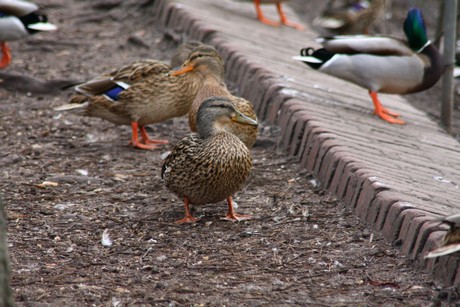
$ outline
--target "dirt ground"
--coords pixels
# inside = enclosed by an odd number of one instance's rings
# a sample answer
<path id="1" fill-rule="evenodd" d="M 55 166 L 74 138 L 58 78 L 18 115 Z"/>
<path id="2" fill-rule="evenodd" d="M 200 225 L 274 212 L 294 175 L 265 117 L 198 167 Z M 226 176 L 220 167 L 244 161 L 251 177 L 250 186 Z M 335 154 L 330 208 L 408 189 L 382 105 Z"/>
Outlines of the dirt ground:
<path id="1" fill-rule="evenodd" d="M 53 108 L 67 102 L 73 90 L 58 91 L 58 83 L 46 84 L 52 91 L 51 95 L 38 94 L 44 85 L 38 82 L 32 91 L 29 83 L 4 83 L 0 93 L 0 171 L 0 190 L 7 206 L 13 289 L 18 306 L 53 306 L 86 305 L 99 306 L 152 305 L 292 305 L 337 306 L 354 305 L 419 306 L 459 300 L 454 290 L 442 288 L 421 272 L 394 247 L 360 223 L 352 213 L 332 196 L 325 194 L 311 176 L 276 151 L 277 127 L 262 126 L 260 139 L 253 150 L 254 167 L 250 178 L 242 191 L 237 194 L 238 212 L 252 214 L 255 219 L 237 223 L 219 220 L 227 212 L 225 203 L 196 208 L 195 214 L 203 219 L 194 225 L 177 225 L 173 222 L 183 216 L 182 202 L 165 189 L 160 179 L 162 156 L 188 132 L 186 119 L 182 118 L 151 126 L 150 135 L 170 139 L 170 144 L 159 150 L 149 151 L 136 150 L 128 146 L 130 129 L 92 118 L 82 118 L 68 113 L 58 114 Z M 44 80 L 85 80 L 140 58 L 168 60 L 175 43 L 171 37 L 158 32 L 150 15 L 153 1 L 117 0 L 96 1 L 59 0 L 41 0 L 52 21 L 59 25 L 59 32 L 35 35 L 28 40 L 12 43 L 13 63 L 4 73 L 25 75 Z M 101 239 L 105 231 L 114 243 L 109 247 L 102 245 Z M 42 186 L 45 181 L 56 182 L 58 186 Z"/>

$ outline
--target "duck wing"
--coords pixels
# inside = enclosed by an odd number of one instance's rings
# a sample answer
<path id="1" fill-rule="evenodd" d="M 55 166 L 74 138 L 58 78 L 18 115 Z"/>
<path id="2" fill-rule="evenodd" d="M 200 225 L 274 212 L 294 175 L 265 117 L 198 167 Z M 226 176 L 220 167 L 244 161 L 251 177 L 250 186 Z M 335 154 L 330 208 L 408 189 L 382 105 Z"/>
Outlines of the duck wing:
<path id="1" fill-rule="evenodd" d="M 79 85 L 74 89 L 78 92 L 87 96 L 94 96 L 103 94 L 110 90 L 117 85 L 123 89 L 127 89 L 135 83 L 143 80 L 153 75 L 166 74 L 171 70 L 170 66 L 162 62 L 154 60 L 140 60 L 123 67 L 108 74 L 105 74 Z"/>
<path id="2" fill-rule="evenodd" d="M 327 50 L 335 53 L 348 54 L 361 54 L 384 55 L 390 55 L 409 56 L 414 53 L 403 40 L 389 37 L 379 36 L 371 36 L 360 35 L 356 36 L 341 36 L 325 37 L 318 40 Z"/>
<path id="3" fill-rule="evenodd" d="M 1 12 L 8 15 L 18 16 L 18 17 L 26 15 L 39 9 L 38 5 L 34 3 L 26 1 L 16 0 L 0 0 L 0 12 Z"/>

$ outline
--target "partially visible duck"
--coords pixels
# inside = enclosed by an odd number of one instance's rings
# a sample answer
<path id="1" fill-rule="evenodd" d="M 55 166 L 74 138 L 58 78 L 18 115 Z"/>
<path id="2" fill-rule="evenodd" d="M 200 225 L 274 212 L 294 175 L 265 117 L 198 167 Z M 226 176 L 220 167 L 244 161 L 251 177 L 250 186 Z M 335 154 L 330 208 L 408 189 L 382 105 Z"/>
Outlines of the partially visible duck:
<path id="1" fill-rule="evenodd" d="M 280 24 L 284 25 L 300 30 L 304 30 L 304 26 L 300 25 L 300 24 L 289 21 L 286 16 L 282 8 L 281 4 L 287 0 L 236 0 L 239 1 L 245 1 L 247 2 L 252 1 L 254 2 L 257 14 L 257 17 L 262 23 L 273 26 L 279 26 Z M 280 17 L 280 23 L 272 21 L 266 18 L 265 17 L 260 6 L 262 4 L 275 4 L 277 8 L 278 13 Z"/>
<path id="2" fill-rule="evenodd" d="M 22 39 L 38 32 L 55 30 L 58 28 L 47 21 L 47 16 L 38 12 L 39 7 L 35 3 L 19 0 L 0 0 L 0 45 L 2 56 L 0 63 L 0 68 L 6 68 L 11 62 L 12 58 L 10 49 L 7 44 L 7 42 Z"/>
<path id="3" fill-rule="evenodd" d="M 449 225 L 449 229 L 444 236 L 442 241 L 439 247 L 434 250 L 430 251 L 424 258 L 433 258 L 450 254 L 455 252 L 460 251 L 460 214 L 455 214 L 455 215 L 444 217 L 433 222 L 437 222 L 442 223 Z"/>
<path id="4" fill-rule="evenodd" d="M 250 150 L 233 134 L 223 129 L 224 125 L 235 123 L 257 126 L 257 122 L 239 112 L 234 106 L 231 100 L 225 97 L 212 97 L 205 100 L 199 108 L 197 116 L 198 133 L 191 133 L 178 142 L 170 154 L 166 159 L 162 168 L 161 176 L 165 183 L 166 187 L 184 201 L 185 211 L 185 217 L 175 223 L 192 223 L 198 220 L 190 214 L 189 205 L 201 205 L 220 202 L 226 199 L 228 204 L 228 213 L 224 219 L 234 221 L 249 219 L 250 215 L 241 215 L 234 212 L 232 194 L 240 190 L 250 173 L 252 162 Z"/>
<path id="5" fill-rule="evenodd" d="M 173 69 L 174 68 L 181 66 L 188 58 L 191 52 L 200 46 L 204 46 L 203 45 L 200 41 L 192 40 L 188 42 L 183 44 L 178 47 L 173 55 L 170 60 L 170 65 Z"/>
<path id="6" fill-rule="evenodd" d="M 331 5 L 327 7 L 319 17 L 315 18 L 313 23 L 318 26 L 337 34 L 368 34 L 370 26 L 374 23 L 378 21 L 383 17 L 385 6 L 385 0 L 374 0 L 370 3 L 367 1 L 357 0 L 339 7 L 333 6 Z"/>
<path id="7" fill-rule="evenodd" d="M 243 98 L 232 95 L 228 90 L 224 81 L 224 62 L 222 58 L 211 49 L 210 53 L 216 56 L 207 56 L 206 65 L 195 65 L 193 58 L 204 55 L 196 51 L 192 52 L 189 57 L 180 68 L 171 73 L 173 75 L 181 75 L 196 71 L 200 72 L 204 77 L 203 85 L 198 92 L 192 104 L 189 114 L 189 124 L 191 131 L 197 132 L 197 127 L 196 120 L 199 107 L 205 99 L 215 96 L 224 96 L 230 99 L 238 111 L 257 122 L 257 118 L 251 102 Z M 239 124 L 233 122 L 223 127 L 228 131 L 236 135 L 251 149 L 256 141 L 258 129 L 256 125 Z"/>
<path id="8" fill-rule="evenodd" d="M 204 77 L 201 73 L 195 72 L 182 76 L 171 76 L 171 66 L 160 61 L 152 60 L 140 60 L 107 74 L 102 75 L 76 87 L 77 94 L 72 97 L 69 104 L 56 108 L 57 111 L 72 110 L 77 110 L 79 115 L 102 118 L 116 124 L 131 125 L 132 129 L 131 143 L 134 147 L 144 149 L 152 149 L 157 148 L 157 144 L 166 144 L 168 140 L 154 140 L 150 139 L 144 126 L 151 124 L 158 123 L 174 117 L 179 117 L 188 113 L 198 90 L 202 87 Z M 196 66 L 206 65 L 207 55 L 196 57 L 192 61 Z M 197 51 L 201 48 L 215 49 L 209 46 L 204 45 L 197 47 Z M 139 140 L 138 130 L 141 134 L 141 140 Z"/>
<path id="9" fill-rule="evenodd" d="M 380 36 L 343 36 L 324 38 L 322 42 L 324 48 L 316 50 L 312 48 L 305 48 L 301 50 L 301 55 L 293 58 L 302 61 L 311 67 L 320 71 L 354 83 L 367 89 L 372 99 L 375 109 L 374 113 L 387 122 L 394 124 L 404 124 L 405 122 L 398 118 L 399 114 L 390 111 L 383 107 L 378 98 L 377 93 L 404 94 L 419 92 L 430 88 L 438 81 L 444 70 L 441 55 L 434 45 L 428 40 L 422 14 L 419 9 L 413 8 L 408 12 L 404 25 L 404 30 L 408 42 L 392 38 Z"/>

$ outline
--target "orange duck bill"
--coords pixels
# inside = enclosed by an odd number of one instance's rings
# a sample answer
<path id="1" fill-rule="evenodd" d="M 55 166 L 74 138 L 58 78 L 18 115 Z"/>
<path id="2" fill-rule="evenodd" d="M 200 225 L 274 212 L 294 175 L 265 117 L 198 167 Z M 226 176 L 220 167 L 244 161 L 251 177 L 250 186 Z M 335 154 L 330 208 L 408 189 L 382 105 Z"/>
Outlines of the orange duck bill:
<path id="1" fill-rule="evenodd" d="M 194 68 L 193 66 L 186 63 L 184 63 L 184 65 L 177 69 L 172 71 L 170 74 L 172 76 L 178 76 L 184 74 L 193 70 L 194 70 Z"/>

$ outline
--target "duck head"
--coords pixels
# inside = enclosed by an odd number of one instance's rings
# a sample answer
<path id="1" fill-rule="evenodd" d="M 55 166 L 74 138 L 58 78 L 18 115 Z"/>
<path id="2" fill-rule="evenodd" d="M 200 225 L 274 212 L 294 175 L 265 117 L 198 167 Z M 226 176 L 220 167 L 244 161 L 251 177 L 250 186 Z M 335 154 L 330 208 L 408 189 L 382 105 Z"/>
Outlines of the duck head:
<path id="1" fill-rule="evenodd" d="M 425 24 L 422 14 L 420 10 L 416 8 L 413 8 L 408 11 L 407 16 L 404 22 L 404 31 L 408 41 L 409 46 L 412 50 L 416 51 L 420 51 L 426 46 L 428 42 Z"/>
<path id="2" fill-rule="evenodd" d="M 257 121 L 246 116 L 236 109 L 231 100 L 225 97 L 216 97 L 211 97 L 203 101 L 197 113 L 197 127 L 198 133 L 202 138 L 206 138 L 217 133 L 225 130 L 224 125 L 235 123 L 246 125 L 254 126 L 258 125 Z"/>
<path id="3" fill-rule="evenodd" d="M 171 76 L 176 76 L 184 74 L 193 71 L 198 72 L 204 75 L 211 74 L 217 76 L 222 80 L 224 79 L 224 61 L 217 52 L 215 48 L 207 45 L 202 45 L 195 49 L 189 56 L 187 60 L 177 69 L 171 72 Z"/>

